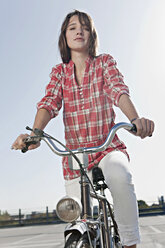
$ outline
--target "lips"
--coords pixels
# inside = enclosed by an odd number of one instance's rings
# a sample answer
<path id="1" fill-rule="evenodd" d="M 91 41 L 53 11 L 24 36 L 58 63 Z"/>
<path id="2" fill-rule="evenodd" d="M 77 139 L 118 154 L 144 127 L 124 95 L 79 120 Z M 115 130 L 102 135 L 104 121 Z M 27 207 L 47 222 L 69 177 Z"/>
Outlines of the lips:
<path id="1" fill-rule="evenodd" d="M 84 41 L 84 39 L 80 37 L 79 37 L 74 40 L 80 41 Z"/>

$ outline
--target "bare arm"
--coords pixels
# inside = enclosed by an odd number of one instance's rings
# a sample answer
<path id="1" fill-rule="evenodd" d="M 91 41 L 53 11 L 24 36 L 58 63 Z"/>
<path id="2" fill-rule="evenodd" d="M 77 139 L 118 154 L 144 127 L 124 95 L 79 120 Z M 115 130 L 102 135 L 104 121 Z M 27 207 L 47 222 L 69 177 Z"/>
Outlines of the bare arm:
<path id="1" fill-rule="evenodd" d="M 44 109 L 39 109 L 37 112 L 33 126 L 33 129 L 36 128 L 43 130 L 46 126 L 50 120 L 51 118 L 49 113 L 46 109 L 42 108 Z"/>
<path id="2" fill-rule="evenodd" d="M 127 94 L 124 94 L 120 96 L 119 101 L 119 107 L 122 111 L 127 117 L 130 121 L 135 118 L 137 119 L 132 122 L 133 123 L 136 125 L 137 129 L 137 134 L 135 135 L 142 137 L 140 138 L 144 138 L 148 136 L 151 136 L 154 130 L 154 122 L 148 119 L 144 118 L 139 118 L 138 114 L 130 98 Z"/>
<path id="3" fill-rule="evenodd" d="M 139 118 L 139 117 L 134 105 L 133 104 L 130 98 L 127 94 L 124 94 L 120 96 L 119 101 L 119 107 L 122 111 L 127 117 L 130 121 L 134 118 Z"/>
<path id="4" fill-rule="evenodd" d="M 34 130 L 34 128 L 38 128 L 43 130 L 46 126 L 50 120 L 51 118 L 49 112 L 45 109 L 39 109 L 37 112 L 34 123 L 33 128 Z M 17 139 L 15 141 L 12 146 L 12 149 L 18 150 L 16 149 L 21 149 L 25 146 L 24 141 L 24 139 L 29 135 L 27 134 L 22 134 L 20 135 L 19 135 Z M 39 147 L 40 143 L 37 143 L 39 144 L 29 146 L 29 148 L 27 149 L 31 150 L 36 148 Z M 31 135 L 34 135 L 32 132 Z"/>

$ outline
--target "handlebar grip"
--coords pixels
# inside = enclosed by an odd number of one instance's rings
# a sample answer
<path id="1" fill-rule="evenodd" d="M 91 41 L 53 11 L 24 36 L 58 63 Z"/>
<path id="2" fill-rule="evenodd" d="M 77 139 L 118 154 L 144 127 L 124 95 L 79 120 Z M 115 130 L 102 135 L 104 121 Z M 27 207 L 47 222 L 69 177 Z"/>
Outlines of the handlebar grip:
<path id="1" fill-rule="evenodd" d="M 137 131 L 136 125 L 134 123 L 133 126 L 130 131 L 134 133 L 138 132 Z"/>
<path id="2" fill-rule="evenodd" d="M 133 126 L 130 131 L 134 133 L 137 133 L 137 129 L 135 124 L 132 124 Z M 151 137 L 152 137 L 152 133 L 151 135 L 148 136 Z"/>
<path id="3" fill-rule="evenodd" d="M 40 141 L 31 141 L 26 143 L 25 141 L 26 146 L 20 151 L 23 153 L 24 153 L 28 151 L 28 147 L 33 144 L 36 144 Z"/>
<path id="4" fill-rule="evenodd" d="M 27 143 L 26 146 L 20 151 L 23 153 L 27 152 L 28 150 L 29 144 L 27 147 Z"/>

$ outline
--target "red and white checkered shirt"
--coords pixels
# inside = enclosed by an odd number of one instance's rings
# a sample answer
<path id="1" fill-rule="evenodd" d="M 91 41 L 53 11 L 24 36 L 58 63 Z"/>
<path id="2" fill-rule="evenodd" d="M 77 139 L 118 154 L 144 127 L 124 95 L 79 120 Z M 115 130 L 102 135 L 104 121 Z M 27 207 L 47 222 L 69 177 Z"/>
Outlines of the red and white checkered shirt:
<path id="1" fill-rule="evenodd" d="M 101 145 L 105 140 L 110 130 L 114 124 L 115 116 L 113 105 L 118 106 L 119 97 L 123 94 L 129 94 L 128 87 L 124 84 L 122 75 L 116 67 L 116 63 L 113 58 L 113 57 L 107 54 L 103 54 L 93 58 L 89 56 L 86 61 L 86 67 L 81 86 L 78 85 L 75 78 L 74 68 L 74 64 L 71 59 L 68 64 L 66 63 L 62 63 L 53 68 L 50 77 L 51 79 L 46 88 L 46 94 L 37 105 L 38 109 L 44 108 L 48 110 L 52 118 L 56 116 L 61 108 L 63 102 L 63 118 L 65 129 L 65 133 L 66 145 L 71 149 L 76 149 L 79 147 L 92 147 Z M 88 169 L 90 169 L 102 159 L 105 155 L 114 150 L 120 150 L 127 154 L 125 145 L 119 139 L 115 134 L 112 144 L 104 151 L 89 155 L 89 165 Z M 69 169 L 68 162 L 68 157 L 63 157 L 63 167 L 64 179 L 69 180 L 80 176 L 79 171 L 73 171 Z"/>

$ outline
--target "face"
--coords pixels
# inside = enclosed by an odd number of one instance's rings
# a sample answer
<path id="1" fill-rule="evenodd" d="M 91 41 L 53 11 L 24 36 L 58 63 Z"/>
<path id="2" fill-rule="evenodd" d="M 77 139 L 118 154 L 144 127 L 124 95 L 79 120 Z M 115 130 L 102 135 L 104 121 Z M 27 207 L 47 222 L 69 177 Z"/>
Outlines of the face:
<path id="1" fill-rule="evenodd" d="M 88 53 L 89 41 L 90 32 L 88 28 L 85 24 L 83 25 L 81 25 L 80 21 L 79 23 L 79 19 L 77 15 L 75 15 L 71 17 L 66 30 L 66 38 L 68 46 L 71 50 L 71 55 L 74 51 L 79 52 L 81 52 Z"/>

